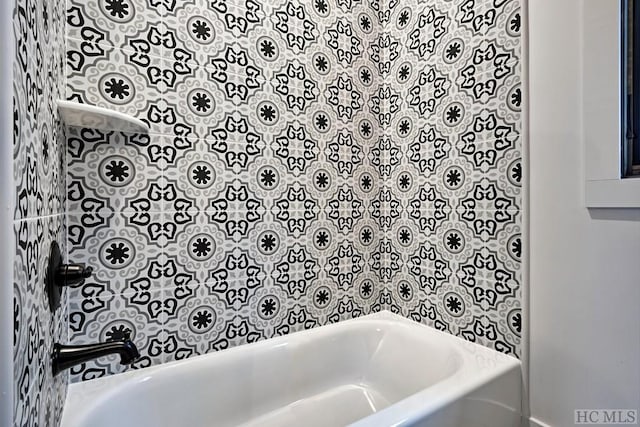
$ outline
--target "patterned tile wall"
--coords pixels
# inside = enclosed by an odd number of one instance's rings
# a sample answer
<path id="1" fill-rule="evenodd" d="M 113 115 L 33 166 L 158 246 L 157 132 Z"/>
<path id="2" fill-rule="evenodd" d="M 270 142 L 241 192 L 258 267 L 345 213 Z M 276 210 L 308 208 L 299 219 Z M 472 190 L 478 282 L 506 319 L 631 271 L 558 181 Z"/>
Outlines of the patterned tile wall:
<path id="1" fill-rule="evenodd" d="M 385 131 L 372 150 L 375 164 L 384 179 L 389 220 L 383 225 L 383 239 L 388 249 L 388 262 L 393 270 L 384 282 L 391 292 L 390 310 L 509 354 L 520 356 L 522 279 L 522 138 L 520 48 L 521 17 L 519 0 L 491 0 L 429 1 L 389 1 L 388 22 L 376 45 L 387 50 L 379 66 L 385 73 L 384 84 L 379 88 L 378 98 L 386 100 L 385 114 L 378 115 L 378 124 Z"/>
<path id="2" fill-rule="evenodd" d="M 375 53 L 369 49 L 382 30 L 378 9 L 362 2 L 237 1 L 189 0 L 151 4 L 143 0 L 108 0 L 96 2 L 70 1 L 67 13 L 67 98 L 129 113 L 150 123 L 150 136 L 71 129 L 67 139 L 69 248 L 72 260 L 96 266 L 94 277 L 70 296 L 70 338 L 73 343 L 93 342 L 119 336 L 129 328 L 144 357 L 133 368 L 171 361 L 353 317 L 386 307 L 387 296 L 377 277 L 385 255 L 378 253 L 380 236 L 375 206 L 383 181 L 372 159 L 373 144 L 380 132 L 369 106 L 375 89 L 382 82 Z M 72 382 L 124 371 L 113 358 L 81 365 L 72 371 Z"/>
<path id="3" fill-rule="evenodd" d="M 66 177 L 64 154 L 65 134 L 59 120 L 55 100 L 64 96 L 65 62 L 65 9 L 63 3 L 55 0 L 16 0 L 14 4 L 13 21 L 15 57 L 13 63 L 14 82 L 13 87 L 14 132 L 13 139 L 13 152 L 15 196 L 14 230 L 15 235 L 14 282 L 14 426 L 55 426 L 59 423 L 68 380 L 68 375 L 52 376 L 49 363 L 49 353 L 55 341 L 67 342 L 66 292 L 63 297 L 62 307 L 53 315 L 49 312 L 48 303 L 44 290 L 44 274 L 51 242 L 55 240 L 64 248 L 66 243 L 64 210 L 66 189 L 65 181 Z"/>
<path id="4" fill-rule="evenodd" d="M 67 99 L 113 108 L 139 117 L 150 125 L 151 135 L 132 135 L 71 128 L 67 138 L 69 251 L 73 260 L 96 266 L 94 277 L 70 296 L 70 339 L 77 343 L 109 339 L 131 329 L 144 357 L 134 368 L 175 360 L 384 309 L 390 310 L 503 351 L 519 355 L 520 325 L 521 186 L 519 4 L 517 0 L 466 1 L 288 0 L 190 0 L 149 4 L 143 0 L 69 1 L 67 13 Z M 124 371 L 113 359 L 88 363 L 72 370 L 72 382 Z"/>

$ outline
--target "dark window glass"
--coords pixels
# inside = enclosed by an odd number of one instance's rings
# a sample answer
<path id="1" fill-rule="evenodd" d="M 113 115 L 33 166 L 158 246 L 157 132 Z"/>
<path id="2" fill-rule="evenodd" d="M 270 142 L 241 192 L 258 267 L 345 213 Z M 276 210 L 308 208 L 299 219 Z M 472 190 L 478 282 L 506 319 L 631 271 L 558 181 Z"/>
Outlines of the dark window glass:
<path id="1" fill-rule="evenodd" d="M 622 42 L 623 50 L 622 55 L 623 63 L 622 70 L 623 106 L 624 118 L 623 122 L 622 171 L 622 177 L 640 177 L 640 0 L 622 0 L 622 8 L 623 14 L 622 21 L 623 33 Z"/>

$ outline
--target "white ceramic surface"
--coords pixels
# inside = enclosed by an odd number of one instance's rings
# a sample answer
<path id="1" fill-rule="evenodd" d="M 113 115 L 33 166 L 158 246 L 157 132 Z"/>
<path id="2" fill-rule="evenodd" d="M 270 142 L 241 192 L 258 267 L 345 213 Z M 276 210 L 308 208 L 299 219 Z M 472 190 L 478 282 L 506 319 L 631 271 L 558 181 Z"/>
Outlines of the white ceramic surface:
<path id="1" fill-rule="evenodd" d="M 95 106 L 64 100 L 58 100 L 57 103 L 61 118 L 66 125 L 71 126 L 111 131 L 118 131 L 130 133 L 138 133 L 149 134 L 149 125 L 138 119 L 117 111 Z"/>
<path id="2" fill-rule="evenodd" d="M 96 380 L 70 385 L 61 427 L 144 427 L 179 426 L 183 427 L 242 426 L 343 426 L 390 426 L 395 425 L 501 427 L 518 426 L 520 422 L 521 394 L 521 366 L 518 360 L 387 312 L 356 319 L 189 359 Z"/>

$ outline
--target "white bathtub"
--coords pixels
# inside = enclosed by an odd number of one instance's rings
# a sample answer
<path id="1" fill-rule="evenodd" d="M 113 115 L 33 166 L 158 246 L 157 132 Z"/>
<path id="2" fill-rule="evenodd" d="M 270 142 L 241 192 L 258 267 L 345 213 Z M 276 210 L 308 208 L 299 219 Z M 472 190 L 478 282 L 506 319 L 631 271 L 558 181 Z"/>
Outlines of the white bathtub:
<path id="1" fill-rule="evenodd" d="M 76 384 L 70 386 L 63 414 L 62 427 L 163 427 L 264 426 L 353 426 L 514 427 L 520 425 L 521 391 L 521 366 L 518 360 L 389 313 L 385 312 L 340 323 L 181 361 Z"/>

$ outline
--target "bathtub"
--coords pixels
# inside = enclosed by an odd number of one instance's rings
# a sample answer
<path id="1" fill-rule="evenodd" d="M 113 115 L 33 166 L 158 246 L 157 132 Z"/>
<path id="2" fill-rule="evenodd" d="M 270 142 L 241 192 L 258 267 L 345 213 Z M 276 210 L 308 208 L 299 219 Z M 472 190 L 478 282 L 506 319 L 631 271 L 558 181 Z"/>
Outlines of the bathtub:
<path id="1" fill-rule="evenodd" d="M 515 427 L 521 424 L 521 366 L 518 360 L 387 312 L 364 317 L 189 359 L 76 384 L 70 385 L 63 414 L 62 427 L 122 427 L 305 426 L 351 426 Z"/>

